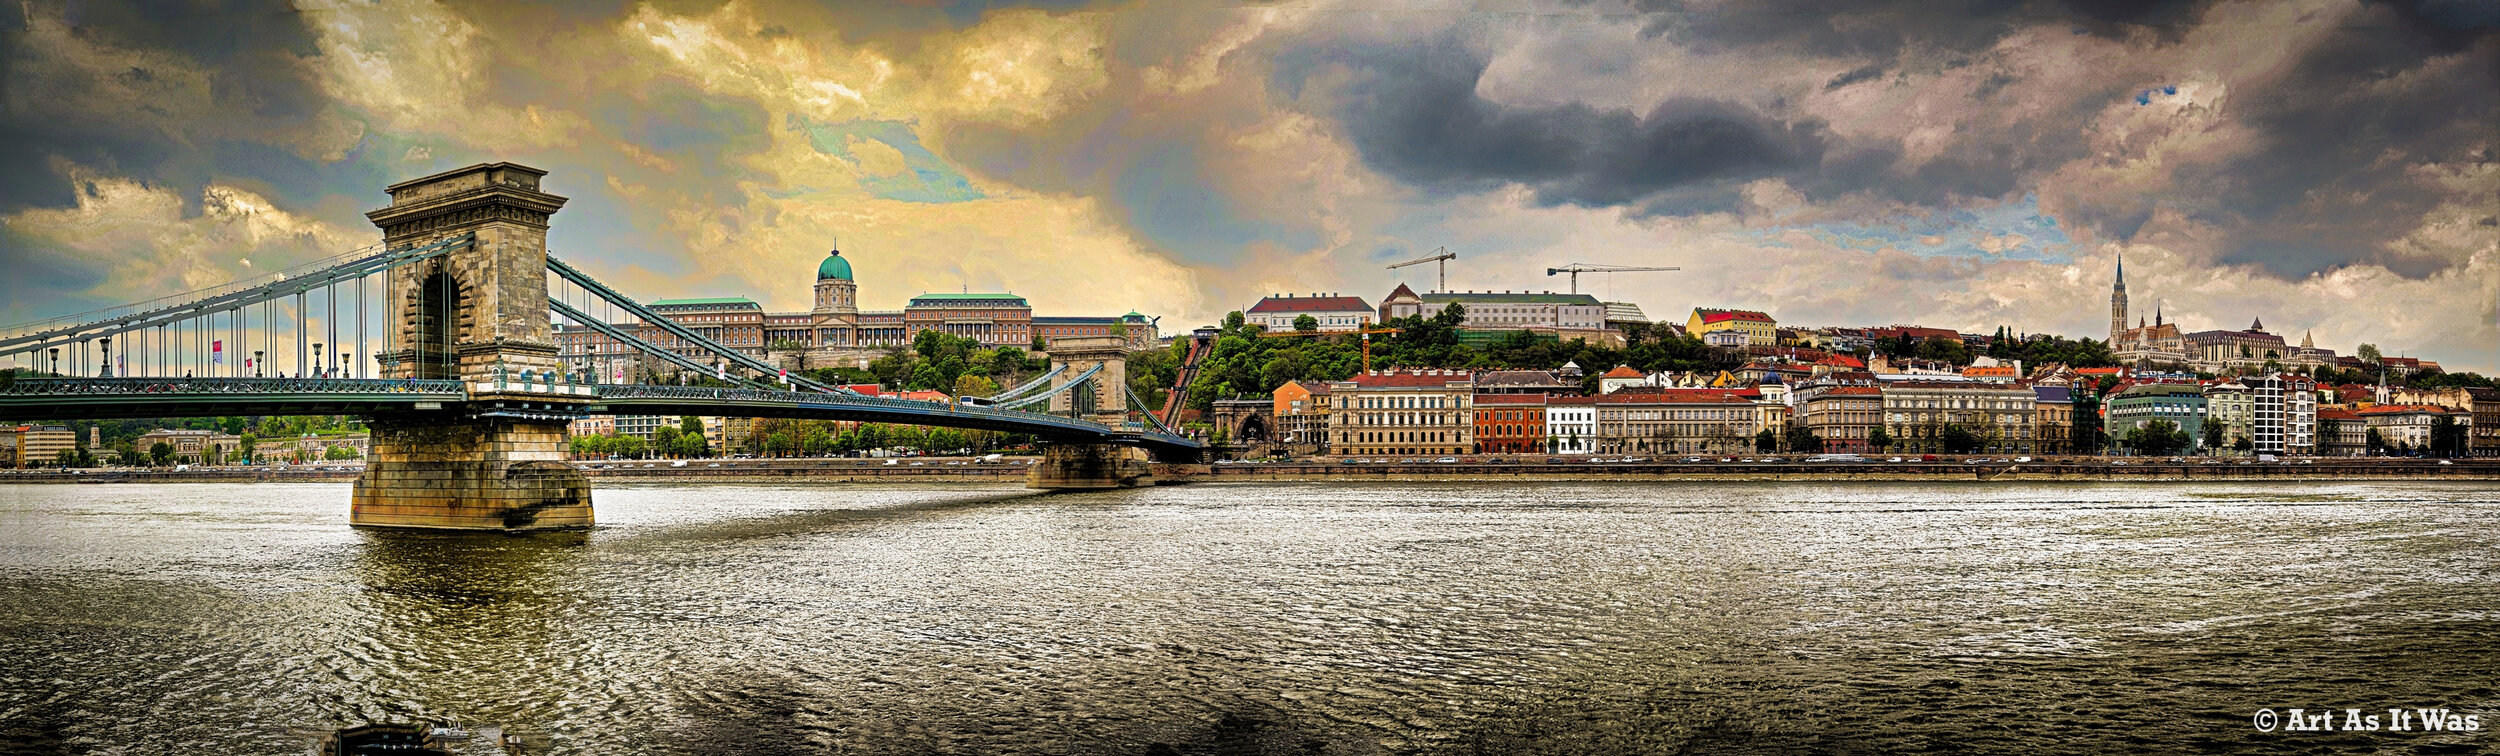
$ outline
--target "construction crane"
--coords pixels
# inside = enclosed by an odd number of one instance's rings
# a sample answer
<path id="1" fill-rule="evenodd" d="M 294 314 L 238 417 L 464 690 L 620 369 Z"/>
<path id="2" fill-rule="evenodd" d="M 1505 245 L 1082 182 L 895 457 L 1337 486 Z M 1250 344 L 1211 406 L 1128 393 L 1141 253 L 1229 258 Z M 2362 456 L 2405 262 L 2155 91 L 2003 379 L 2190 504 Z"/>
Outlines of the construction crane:
<path id="1" fill-rule="evenodd" d="M 1546 268 L 1546 276 L 1568 273 L 1570 278 L 1571 293 L 1577 294 L 1577 276 L 1584 272 L 1612 273 L 1617 272 L 1643 272 L 1678 271 L 1681 267 L 1656 267 L 1601 265 L 1573 262 L 1562 268 Z"/>
<path id="2" fill-rule="evenodd" d="M 1427 263 L 1438 263 L 1440 286 L 1435 291 L 1446 291 L 1446 261 L 1456 258 L 1456 254 L 1446 252 L 1446 247 L 1437 247 L 1434 254 L 1413 260 L 1387 266 L 1390 270 Z"/>
<path id="3" fill-rule="evenodd" d="M 1368 373 L 1371 369 L 1371 347 L 1373 334 L 1392 334 L 1401 333 L 1403 329 L 1382 327 L 1366 327 L 1358 330 L 1348 331 L 1302 331 L 1298 330 L 1276 331 L 1261 331 L 1256 335 L 1263 338 L 1303 337 L 1330 336 L 1352 334 L 1359 334 L 1362 338 L 1361 352 L 1364 372 Z"/>

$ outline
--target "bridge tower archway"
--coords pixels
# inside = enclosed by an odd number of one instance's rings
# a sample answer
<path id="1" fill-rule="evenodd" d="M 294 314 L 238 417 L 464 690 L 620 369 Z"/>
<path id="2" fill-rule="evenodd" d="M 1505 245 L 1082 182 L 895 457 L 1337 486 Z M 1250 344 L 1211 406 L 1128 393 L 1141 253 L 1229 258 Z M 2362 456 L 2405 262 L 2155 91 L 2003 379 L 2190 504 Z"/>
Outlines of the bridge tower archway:
<path id="1" fill-rule="evenodd" d="M 1052 384 L 1055 389 L 1099 366 L 1100 370 L 1092 379 L 1091 390 L 1073 389 L 1053 397 L 1049 404 L 1051 413 L 1081 417 L 1115 425 L 1126 422 L 1128 402 L 1125 393 L 1128 344 L 1124 337 L 1070 337 L 1051 340 L 1047 344 L 1050 360 L 1054 367 L 1066 368 Z"/>
<path id="2" fill-rule="evenodd" d="M 587 478 L 566 462 L 566 414 L 542 397 L 504 395 L 507 385 L 519 390 L 526 382 L 499 378 L 551 374 L 562 369 L 548 307 L 546 237 L 549 220 L 567 199 L 540 190 L 542 170 L 509 163 L 485 163 L 391 185 L 389 206 L 367 213 L 391 249 L 410 249 L 467 235 L 468 242 L 430 261 L 391 273 L 384 321 L 396 327 L 394 346 L 382 356 L 386 378 L 456 378 L 472 387 L 468 406 L 372 416 L 369 461 L 354 490 L 350 522 L 357 526 L 444 529 L 516 530 L 591 526 L 593 519 Z"/>

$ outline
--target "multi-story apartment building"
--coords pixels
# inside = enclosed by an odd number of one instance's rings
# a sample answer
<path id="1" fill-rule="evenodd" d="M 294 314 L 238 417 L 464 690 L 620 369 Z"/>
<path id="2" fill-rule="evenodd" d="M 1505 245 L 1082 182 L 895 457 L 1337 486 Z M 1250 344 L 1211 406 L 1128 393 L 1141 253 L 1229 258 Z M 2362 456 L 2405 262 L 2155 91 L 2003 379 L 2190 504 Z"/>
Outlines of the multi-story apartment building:
<path id="1" fill-rule="evenodd" d="M 2206 405 L 2205 419 L 2195 437 L 2194 444 L 2208 453 L 2220 453 L 2236 448 L 2238 439 L 2255 439 L 2256 402 L 2254 394 L 2249 387 L 2237 381 L 2224 381 L 2204 387 L 2203 394 Z M 2207 428 L 2220 428 L 2221 438 L 2216 448 L 2206 448 Z"/>
<path id="2" fill-rule="evenodd" d="M 1686 328 L 1688 335 L 1709 342 L 1707 334 L 1720 331 L 1731 331 L 1745 335 L 1743 346 L 1772 346 L 1778 343 L 1776 320 L 1760 311 L 1702 308 L 1696 307 L 1688 318 Z"/>
<path id="3" fill-rule="evenodd" d="M 2408 451 L 2428 450 L 2431 444 L 2433 428 L 2441 417 L 2468 428 L 2468 438 L 2471 437 L 2472 413 L 2433 405 L 2419 404 L 2382 404 L 2358 411 L 2369 431 L 2376 431 L 2384 445 L 2390 449 Z"/>
<path id="4" fill-rule="evenodd" d="M 1599 438 L 1596 416 L 1596 397 L 1557 395 L 1546 398 L 1545 412 L 1546 426 L 1544 434 L 1554 442 L 1553 453 L 1571 455 L 1592 453 Z"/>
<path id="5" fill-rule="evenodd" d="M 2035 452 L 2045 454 L 2073 454 L 2073 439 L 2075 416 L 2073 387 L 2063 385 L 2033 385 L 2035 416 Z"/>
<path id="6" fill-rule="evenodd" d="M 2309 379 L 2291 374 L 2275 373 L 2246 379 L 2252 387 L 2252 437 L 2255 454 L 2304 455 L 2316 453 L 2317 444 L 2315 383 Z"/>
<path id="7" fill-rule="evenodd" d="M 1492 370 L 1480 372 L 1475 376 L 1476 388 L 1479 395 L 1492 394 L 1530 394 L 1547 395 L 1580 393 L 1581 389 L 1577 382 L 1566 382 L 1553 372 L 1541 370 Z"/>
<path id="8" fill-rule="evenodd" d="M 1951 451 L 1945 443 L 1956 427 L 1973 437 L 1981 452 L 2032 452 L 2037 442 L 2036 395 L 2032 389 L 2021 385 L 1967 381 L 1904 380 L 1882 386 L 1884 424 L 1898 451 L 1928 453 Z"/>
<path id="9" fill-rule="evenodd" d="M 1622 392 L 1594 397 L 1598 433 L 1597 454 L 1630 453 L 1740 453 L 1751 449 L 1759 417 L 1755 398 L 1730 391 L 1705 389 Z"/>
<path id="10" fill-rule="evenodd" d="M 1441 455 L 1470 453 L 1474 445 L 1473 380 L 1466 371 L 1409 370 L 1365 373 L 1328 385 L 1333 399 L 1330 419 L 1331 447 L 1339 455 Z"/>
<path id="11" fill-rule="evenodd" d="M 2407 404 L 2426 404 L 2467 411 L 2473 415 L 2473 428 L 2469 443 L 2472 456 L 2500 456 L 2500 389 L 2473 387 L 2459 387 L 2442 389 L 2423 389 L 2401 388 L 2390 391 L 2390 402 Z"/>
<path id="12" fill-rule="evenodd" d="M 616 433 L 616 417 L 611 415 L 595 415 L 571 421 L 568 425 L 568 435 L 574 437 L 612 435 Z"/>
<path id="13" fill-rule="evenodd" d="M 1546 395 L 1540 393 L 1518 394 L 1496 394 L 1478 393 L 1474 398 L 1476 450 L 1481 453 L 1498 454 L 1542 453 L 1546 451 Z"/>
<path id="14" fill-rule="evenodd" d="M 65 426 L 18 426 L 17 433 L 19 440 L 19 453 L 20 465 L 26 467 L 57 467 L 61 451 L 74 451 L 77 447 L 75 433 Z"/>
<path id="15" fill-rule="evenodd" d="M 2105 402 L 2106 430 L 2111 444 L 2124 447 L 2127 433 L 2154 420 L 2167 420 L 2186 433 L 2192 445 L 2201 442 L 2203 424 L 2208 411 L 2201 386 L 2192 384 L 2170 383 L 2149 383 L 2135 385 L 2111 394 Z"/>
<path id="16" fill-rule="evenodd" d="M 1314 454 L 1328 454 L 1333 395 L 1327 383 L 1315 381 L 1289 381 L 1279 387 L 1272 395 L 1277 441 L 1286 445 L 1305 449 Z"/>
<path id="17" fill-rule="evenodd" d="M 2367 452 L 2367 422 L 2354 411 L 2342 409 L 2323 409 L 2317 411 L 2317 420 L 2319 447 L 2318 453 L 2323 456 L 2346 457 L 2364 456 Z"/>
<path id="18" fill-rule="evenodd" d="M 1316 294 L 1306 296 L 1286 295 L 1269 295 L 1244 312 L 1246 323 L 1265 327 L 1270 332 L 1292 331 L 1297 318 L 1311 316 L 1316 322 L 1318 330 L 1326 332 L 1355 331 L 1376 322 L 1377 311 L 1360 297 Z"/>
<path id="19" fill-rule="evenodd" d="M 614 427 L 616 434 L 624 436 L 633 436 L 649 440 L 661 425 L 678 425 L 679 419 L 675 417 L 636 415 L 619 415 L 614 417 Z"/>
<path id="20" fill-rule="evenodd" d="M 1864 453 L 1872 451 L 1868 441 L 1872 431 L 1881 424 L 1883 416 L 1883 393 L 1881 387 L 1869 385 L 1839 385 L 1799 389 L 1796 395 L 1801 423 L 1822 440 L 1823 451 L 1834 453 Z"/>

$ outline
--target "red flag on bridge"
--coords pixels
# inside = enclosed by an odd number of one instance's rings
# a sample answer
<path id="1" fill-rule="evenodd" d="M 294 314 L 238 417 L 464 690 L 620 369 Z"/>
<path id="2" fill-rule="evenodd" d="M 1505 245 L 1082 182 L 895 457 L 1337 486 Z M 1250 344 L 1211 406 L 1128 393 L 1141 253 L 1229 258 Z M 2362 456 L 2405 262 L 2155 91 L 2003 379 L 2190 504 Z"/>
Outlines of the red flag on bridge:
<path id="1" fill-rule="evenodd" d="M 212 364 L 223 365 L 222 354 L 222 340 L 214 340 L 212 343 Z"/>

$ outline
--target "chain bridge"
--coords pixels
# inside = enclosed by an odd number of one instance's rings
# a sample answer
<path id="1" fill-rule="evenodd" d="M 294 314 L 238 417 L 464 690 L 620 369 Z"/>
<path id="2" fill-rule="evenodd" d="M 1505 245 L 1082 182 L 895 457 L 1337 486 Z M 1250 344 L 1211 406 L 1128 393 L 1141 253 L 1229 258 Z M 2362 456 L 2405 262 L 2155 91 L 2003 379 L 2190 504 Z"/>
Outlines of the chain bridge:
<path id="1" fill-rule="evenodd" d="M 668 318 L 547 253 L 548 222 L 567 200 L 541 190 L 542 170 L 492 162 L 392 185 L 390 204 L 367 215 L 384 233 L 382 244 L 275 273 L 180 295 L 11 327 L 0 334 L 0 352 L 33 369 L 0 387 L 0 416 L 32 420 L 324 414 L 361 415 L 372 429 L 367 467 L 354 489 L 350 521 L 357 526 L 468 529 L 584 528 L 594 522 L 587 479 L 566 458 L 568 422 L 593 415 L 699 415 L 892 423 L 1032 434 L 1045 452 L 1027 482 L 1037 489 L 1084 489 L 1150 484 L 1149 460 L 1195 461 L 1204 445 L 1175 432 L 1125 385 L 1125 346 L 1119 338 L 1073 338 L 1050 341 L 1051 370 L 972 405 L 868 395 L 798 377 Z M 558 328 L 593 330 L 646 364 L 718 378 L 734 388 L 633 384 L 565 364 L 554 336 Z"/>

